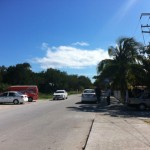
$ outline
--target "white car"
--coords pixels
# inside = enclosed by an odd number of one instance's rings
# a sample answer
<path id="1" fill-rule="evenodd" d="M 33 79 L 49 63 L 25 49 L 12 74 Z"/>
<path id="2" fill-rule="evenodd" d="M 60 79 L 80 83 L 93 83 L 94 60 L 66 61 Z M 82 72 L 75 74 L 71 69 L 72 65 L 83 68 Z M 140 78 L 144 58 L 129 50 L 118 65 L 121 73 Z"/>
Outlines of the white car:
<path id="1" fill-rule="evenodd" d="M 82 94 L 81 97 L 81 102 L 97 102 L 96 93 L 95 95 L 95 90 L 93 89 L 85 89 Z"/>
<path id="2" fill-rule="evenodd" d="M 28 99 L 27 95 L 21 93 L 16 91 L 6 91 L 8 92 L 1 93 L 0 96 L 0 103 L 11 103 L 18 104 L 22 104 L 26 101 L 28 101 Z"/>
<path id="3" fill-rule="evenodd" d="M 67 94 L 66 90 L 56 90 L 58 91 L 54 92 L 53 96 L 53 100 L 54 100 L 57 99 L 55 100 L 60 99 L 67 99 L 68 97 L 68 92 Z"/>

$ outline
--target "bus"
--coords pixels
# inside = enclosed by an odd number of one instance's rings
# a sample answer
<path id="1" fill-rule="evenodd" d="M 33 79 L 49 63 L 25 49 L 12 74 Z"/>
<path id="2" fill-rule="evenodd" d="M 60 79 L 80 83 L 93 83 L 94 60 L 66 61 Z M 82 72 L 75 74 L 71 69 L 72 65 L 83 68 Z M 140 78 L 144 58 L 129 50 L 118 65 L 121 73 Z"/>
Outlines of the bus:
<path id="1" fill-rule="evenodd" d="M 17 85 L 13 86 L 8 87 L 8 89 L 6 90 L 11 91 L 18 91 L 22 93 L 27 95 L 28 97 L 28 101 L 31 102 L 34 100 L 37 100 L 38 98 L 38 87 L 35 85 Z"/>

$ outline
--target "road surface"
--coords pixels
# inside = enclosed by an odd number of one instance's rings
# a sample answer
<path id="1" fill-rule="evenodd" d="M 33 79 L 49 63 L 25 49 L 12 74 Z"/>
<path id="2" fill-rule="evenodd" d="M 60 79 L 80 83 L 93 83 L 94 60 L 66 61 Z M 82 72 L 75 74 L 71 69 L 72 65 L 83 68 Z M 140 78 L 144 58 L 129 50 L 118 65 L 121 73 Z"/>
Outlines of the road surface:
<path id="1" fill-rule="evenodd" d="M 95 115 L 94 111 L 94 107 L 96 107 L 96 104 L 81 104 L 80 101 L 81 98 L 80 95 L 70 95 L 67 100 L 62 100 L 52 101 L 46 100 L 29 103 L 22 105 L 0 105 L 0 150 L 81 150 L 84 146 L 86 142 L 89 132 L 91 125 Z"/>

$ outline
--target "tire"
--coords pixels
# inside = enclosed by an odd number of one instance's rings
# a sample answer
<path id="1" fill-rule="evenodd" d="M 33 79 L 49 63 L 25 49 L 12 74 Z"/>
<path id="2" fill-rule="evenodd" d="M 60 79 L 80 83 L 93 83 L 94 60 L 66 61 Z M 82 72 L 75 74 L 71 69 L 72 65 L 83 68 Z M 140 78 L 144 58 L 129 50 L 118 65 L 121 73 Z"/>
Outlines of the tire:
<path id="1" fill-rule="evenodd" d="M 16 105 L 19 104 L 19 100 L 16 99 L 12 102 Z"/>
<path id="2" fill-rule="evenodd" d="M 144 104 L 139 104 L 138 109 L 141 110 L 141 111 L 146 109 L 146 105 Z"/>
<path id="3" fill-rule="evenodd" d="M 33 98 L 32 97 L 28 97 L 28 102 L 33 102 Z"/>

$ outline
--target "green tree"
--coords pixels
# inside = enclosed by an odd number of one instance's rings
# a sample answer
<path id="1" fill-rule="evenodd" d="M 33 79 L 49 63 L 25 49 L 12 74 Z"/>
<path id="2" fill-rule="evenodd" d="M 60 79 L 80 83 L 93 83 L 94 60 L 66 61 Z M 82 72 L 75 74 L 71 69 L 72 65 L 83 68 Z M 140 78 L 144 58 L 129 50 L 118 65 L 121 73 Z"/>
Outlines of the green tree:
<path id="1" fill-rule="evenodd" d="M 69 89 L 73 91 L 80 89 L 79 88 L 79 83 L 78 76 L 76 75 L 69 75 L 68 78 L 68 82 L 67 80 L 69 87 Z"/>
<path id="2" fill-rule="evenodd" d="M 17 64 L 14 66 L 9 66 L 8 68 L 4 67 L 5 66 L 0 67 L 0 88 L 1 92 L 5 87 L 6 90 L 6 86 L 11 85 L 37 85 L 39 89 L 40 92 L 47 93 L 51 93 L 58 89 L 66 89 L 67 91 L 76 90 L 80 90 L 82 86 L 82 88 L 88 87 L 92 84 L 89 78 L 82 76 L 73 75 L 69 75 L 65 72 L 60 71 L 60 70 L 49 68 L 45 71 L 42 71 L 38 73 L 32 72 L 31 67 L 29 63 L 25 63 L 21 64 Z"/>
<path id="3" fill-rule="evenodd" d="M 57 89 L 66 89 L 67 91 L 68 87 L 67 80 L 67 76 L 68 76 L 66 72 L 62 72 L 59 70 L 51 68 L 49 68 L 44 72 L 43 73 L 43 79 L 44 77 L 42 84 L 41 84 L 43 91 L 45 88 L 45 91 L 50 92 L 50 91 L 53 92 Z"/>
<path id="4" fill-rule="evenodd" d="M 142 64 L 143 70 L 145 74 L 143 77 L 142 75 L 142 79 L 144 80 L 144 86 L 145 84 L 148 88 L 149 90 L 150 88 L 150 46 L 148 46 L 144 48 L 144 53 L 142 61 Z"/>
<path id="5" fill-rule="evenodd" d="M 8 86 L 9 85 L 3 82 L 4 80 L 4 78 L 7 72 L 7 68 L 4 66 L 0 66 L 0 92 L 4 91 Z"/>
<path id="6" fill-rule="evenodd" d="M 4 76 L 6 75 L 7 69 L 5 66 L 0 66 L 0 83 L 4 82 L 3 81 Z"/>
<path id="7" fill-rule="evenodd" d="M 108 52 L 110 57 L 112 57 L 112 59 L 109 59 L 103 60 L 99 63 L 97 68 L 99 75 L 99 80 L 102 81 L 106 80 L 107 79 L 112 83 L 112 87 L 121 91 L 122 100 L 124 101 L 125 99 L 125 92 L 128 88 L 129 84 L 129 78 L 131 78 L 131 73 L 134 73 L 135 68 L 142 69 L 140 68 L 140 64 L 139 62 L 141 61 L 142 57 L 140 54 L 141 51 L 143 46 L 134 39 L 132 38 L 120 38 L 117 42 L 116 46 L 115 47 L 111 46 L 109 47 Z M 134 77 L 135 79 L 135 76 Z"/>
<path id="8" fill-rule="evenodd" d="M 79 80 L 78 83 L 79 87 L 78 85 L 79 90 L 83 90 L 85 88 L 92 88 L 93 84 L 92 86 L 91 80 L 87 77 L 83 76 L 79 76 L 78 79 Z"/>
<path id="9" fill-rule="evenodd" d="M 32 79 L 31 78 L 32 70 L 31 72 L 31 67 L 29 63 L 24 63 L 22 64 L 18 64 L 15 66 L 11 66 L 7 68 L 7 72 L 5 76 L 4 81 L 5 82 L 9 84 L 16 85 L 20 85 L 31 84 Z"/>

